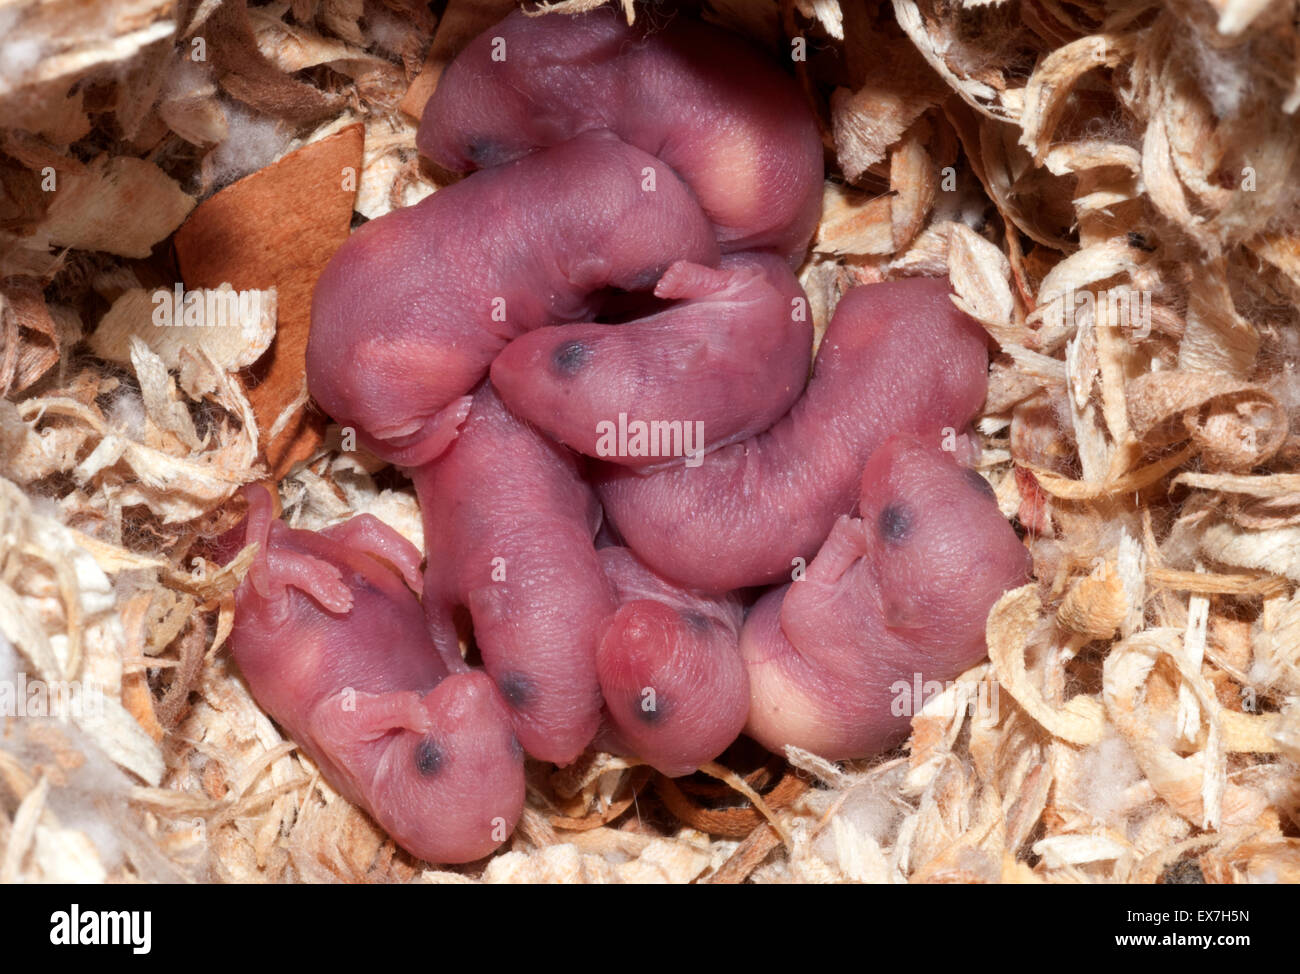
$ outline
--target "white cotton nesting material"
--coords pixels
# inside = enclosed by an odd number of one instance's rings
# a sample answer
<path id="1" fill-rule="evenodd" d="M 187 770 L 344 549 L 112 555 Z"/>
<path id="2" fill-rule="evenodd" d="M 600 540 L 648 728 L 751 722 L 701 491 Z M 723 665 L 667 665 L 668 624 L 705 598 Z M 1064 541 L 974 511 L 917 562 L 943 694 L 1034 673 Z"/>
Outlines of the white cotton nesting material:
<path id="1" fill-rule="evenodd" d="M 19 40 L 0 45 L 0 75 L 11 76 L 25 74 L 37 65 L 41 58 L 41 47 L 38 42 L 27 40 Z M 0 25 L 0 33 L 7 30 Z"/>
<path id="2" fill-rule="evenodd" d="M 1250 77 L 1242 62 L 1250 56 L 1248 45 L 1241 45 L 1220 49 L 1206 43 L 1198 32 L 1187 30 L 1186 34 L 1196 55 L 1190 62 L 1195 70 L 1216 117 L 1220 119 L 1230 119 L 1237 116 L 1249 91 Z"/>
<path id="3" fill-rule="evenodd" d="M 1141 781 L 1144 776 L 1128 743 L 1107 723 L 1105 733 L 1098 743 L 1084 752 L 1077 766 L 1078 776 L 1071 789 L 1072 798 L 1086 812 L 1098 821 L 1109 822 L 1122 816 L 1133 805 L 1126 792 Z"/>
<path id="4" fill-rule="evenodd" d="M 215 186 L 224 186 L 269 165 L 288 149 L 292 138 L 276 120 L 252 112 L 237 102 L 222 98 L 222 109 L 227 119 L 228 135 L 204 160 Z"/>
<path id="5" fill-rule="evenodd" d="M 823 860 L 837 865 L 848 874 L 855 874 L 860 864 L 845 859 L 860 859 L 863 845 L 883 850 L 893 844 L 904 816 L 912 810 L 898 798 L 908 767 L 900 762 L 897 766 L 851 789 L 835 815 L 839 828 L 825 828 L 814 841 L 812 852 Z M 847 833 L 852 833 L 856 841 L 846 841 Z"/>
<path id="6" fill-rule="evenodd" d="M 407 21 L 389 12 L 379 5 L 372 5 L 366 12 L 366 26 L 369 40 L 380 49 L 391 54 L 400 54 L 404 46 L 409 43 L 410 27 Z"/>
<path id="7" fill-rule="evenodd" d="M 0 10 L 0 37 L 11 38 L 0 43 L 0 92 L 9 87 L 8 81 L 16 82 L 37 66 L 41 59 L 43 47 L 39 38 L 25 37 L 18 30 L 21 14 L 19 10 L 11 8 L 7 10 Z"/>
<path id="8" fill-rule="evenodd" d="M 121 814 L 133 782 L 105 756 L 88 736 L 60 717 L 4 714 L 0 718 L 6 729 L 0 736 L 0 748 L 16 758 L 20 766 L 42 771 L 49 784 L 44 806 L 54 821 L 42 818 L 31 854 L 57 869 L 57 874 L 42 877 L 48 881 L 77 882 L 99 882 L 124 863 L 122 839 L 124 825 Z M 25 673 L 21 658 L 7 638 L 0 634 L 0 680 L 10 691 L 6 703 L 20 703 L 24 708 L 41 694 L 43 685 Z M 73 764 L 65 757 L 74 748 L 81 760 Z M 14 690 L 26 688 L 22 701 L 14 700 Z M 86 841 L 95 854 L 86 856 Z M 69 833 L 82 833 L 83 840 Z M 73 849 L 81 854 L 68 855 Z"/>
<path id="9" fill-rule="evenodd" d="M 146 431 L 145 426 L 146 416 L 143 403 L 138 393 L 133 390 L 123 392 L 113 398 L 107 409 L 107 417 L 111 426 L 133 441 L 144 441 Z"/>

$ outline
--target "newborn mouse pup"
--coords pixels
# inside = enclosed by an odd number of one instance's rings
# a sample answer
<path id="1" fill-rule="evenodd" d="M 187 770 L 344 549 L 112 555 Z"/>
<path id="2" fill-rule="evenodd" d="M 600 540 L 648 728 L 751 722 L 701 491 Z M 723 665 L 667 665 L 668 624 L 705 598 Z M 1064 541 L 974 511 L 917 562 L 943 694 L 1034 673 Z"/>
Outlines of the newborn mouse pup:
<path id="1" fill-rule="evenodd" d="M 787 412 L 806 384 L 811 354 L 812 328 L 806 296 L 786 262 L 768 253 L 726 255 L 717 269 L 682 261 L 673 264 L 655 286 L 655 295 L 678 302 L 665 310 L 624 324 L 566 324 L 533 330 L 514 340 L 491 364 L 491 379 L 499 395 L 513 411 L 555 439 L 584 454 L 635 467 L 700 461 L 705 452 L 763 431 Z M 620 426 L 633 435 L 621 445 L 613 433 Z"/>
<path id="2" fill-rule="evenodd" d="M 511 729 L 509 712 L 492 682 L 481 672 L 450 675 L 428 636 L 423 612 L 413 589 L 421 586 L 418 550 L 373 516 L 363 514 L 318 533 L 291 529 L 273 517 L 269 491 L 259 485 L 244 489 L 250 503 L 244 539 L 259 546 L 253 563 L 237 591 L 232 645 L 234 656 L 257 701 L 317 765 L 330 784 L 348 800 L 366 809 L 400 846 L 429 862 L 468 862 L 488 854 L 510 834 L 521 813 L 524 795 L 523 753 Z"/>
<path id="3" fill-rule="evenodd" d="M 633 26 L 611 8 L 565 17 L 536 17 L 517 9 L 469 43 L 446 68 L 424 111 L 416 140 L 420 152 L 446 168 L 463 171 L 495 167 L 588 130 L 605 130 L 665 162 L 686 181 L 712 221 L 724 252 L 770 249 L 798 266 L 820 216 L 823 182 L 823 150 L 815 119 L 797 83 L 773 59 L 732 34 L 688 17 L 640 17 Z"/>
<path id="4" fill-rule="evenodd" d="M 621 604 L 602 636 L 596 659 L 607 719 L 614 731 L 599 743 L 603 749 L 630 751 L 670 778 L 688 774 L 719 755 L 740 734 L 748 712 L 749 684 L 737 643 L 743 613 L 739 600 L 733 595 L 716 596 L 685 590 L 655 575 L 624 547 L 606 547 L 597 552 Z"/>
<path id="5" fill-rule="evenodd" d="M 429 631 L 446 665 L 457 671 L 468 668 L 460 652 L 455 609 L 468 608 L 484 666 L 506 699 L 520 742 L 533 757 L 565 765 L 579 756 L 598 730 L 601 701 L 595 659 L 598 638 L 615 607 L 612 591 L 598 560 L 593 540 L 600 522 L 600 507 L 579 473 L 576 458 L 510 413 L 486 381 L 474 394 L 473 407 L 460 436 L 440 459 L 411 471 L 422 509 L 428 554 L 424 601 Z"/>
<path id="6" fill-rule="evenodd" d="M 909 436 L 895 436 L 873 454 L 863 474 L 859 518 L 841 517 L 809 567 L 805 578 L 768 592 L 752 607 L 741 634 L 741 650 L 749 672 L 752 694 L 747 733 L 776 753 L 792 744 L 833 760 L 870 756 L 898 744 L 907 737 L 910 718 L 925 701 L 898 701 L 899 687 L 953 679 L 986 655 L 985 624 L 989 610 L 1002 593 L 1029 580 L 1032 559 L 998 509 L 987 483 L 973 470 L 960 466 L 934 443 Z"/>
<path id="7" fill-rule="evenodd" d="M 413 467 L 435 458 L 454 440 L 470 409 L 469 395 L 507 343 L 534 328 L 591 318 L 601 289 L 648 290 L 676 260 L 713 265 L 720 259 L 712 228 L 687 186 L 666 164 L 604 131 L 592 131 L 504 166 L 480 172 L 444 188 L 415 205 L 394 211 L 361 226 L 334 255 L 316 283 L 306 358 L 308 384 L 314 399 L 338 424 L 355 427 L 360 444 L 392 464 Z"/>
<path id="8" fill-rule="evenodd" d="M 988 343 L 982 327 L 952 304 L 948 280 L 915 278 L 853 288 L 840 299 L 819 349 L 811 380 L 791 410 L 769 429 L 710 453 L 695 470 L 680 464 L 647 474 L 606 463 L 598 475 L 598 490 L 607 515 L 631 549 L 656 572 L 689 587 L 714 592 L 789 580 L 796 559 L 811 558 L 838 518 L 853 511 L 864 464 L 875 449 L 894 431 L 940 436 L 945 428 L 964 431 L 986 398 Z"/>

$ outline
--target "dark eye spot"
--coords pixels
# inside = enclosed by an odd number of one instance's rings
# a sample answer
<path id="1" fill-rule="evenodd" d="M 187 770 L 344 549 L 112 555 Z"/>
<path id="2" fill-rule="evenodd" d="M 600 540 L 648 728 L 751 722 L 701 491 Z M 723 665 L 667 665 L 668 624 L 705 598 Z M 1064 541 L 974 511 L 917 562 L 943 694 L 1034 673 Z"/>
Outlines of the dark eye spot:
<path id="1" fill-rule="evenodd" d="M 443 762 L 443 753 L 432 738 L 426 737 L 417 746 L 415 753 L 415 764 L 418 771 L 422 776 L 429 777 L 437 773 Z"/>
<path id="2" fill-rule="evenodd" d="M 481 168 L 491 167 L 496 164 L 500 155 L 500 148 L 493 140 L 486 138 L 479 138 L 470 142 L 466 149 L 466 155 L 475 166 Z"/>
<path id="3" fill-rule="evenodd" d="M 352 570 L 345 581 L 346 586 L 352 591 L 354 598 L 354 605 L 358 598 L 368 595 L 372 596 L 381 594 L 378 590 L 365 575 L 358 571 Z"/>
<path id="4" fill-rule="evenodd" d="M 663 268 L 657 267 L 653 267 L 644 269 L 624 282 L 623 289 L 631 292 L 646 291 L 651 290 L 663 275 Z"/>
<path id="5" fill-rule="evenodd" d="M 638 696 L 634 702 L 634 714 L 644 724 L 652 727 L 662 723 L 666 716 L 667 712 L 664 699 L 662 694 L 656 694 L 653 707 L 648 706 L 646 699 Z"/>
<path id="6" fill-rule="evenodd" d="M 531 702 L 534 692 L 532 681 L 524 675 L 517 673 L 510 673 L 504 675 L 499 682 L 499 690 L 510 706 L 515 709 L 525 708 Z"/>
<path id="7" fill-rule="evenodd" d="M 702 632 L 708 629 L 709 621 L 703 614 L 696 612 L 683 612 L 680 617 L 693 631 Z"/>
<path id="8" fill-rule="evenodd" d="M 559 374 L 566 377 L 574 375 L 584 367 L 591 357 L 591 351 L 588 345 L 581 341 L 574 340 L 562 343 L 552 352 L 552 362 L 555 369 Z"/>
<path id="9" fill-rule="evenodd" d="M 964 468 L 963 474 L 971 485 L 992 500 L 996 501 L 996 494 L 992 486 L 979 472 L 972 468 Z"/>
<path id="10" fill-rule="evenodd" d="M 893 503 L 886 506 L 881 510 L 878 521 L 879 532 L 885 541 L 892 544 L 900 544 L 906 541 L 912 530 L 913 524 L 913 515 L 909 508 L 903 503 Z"/>

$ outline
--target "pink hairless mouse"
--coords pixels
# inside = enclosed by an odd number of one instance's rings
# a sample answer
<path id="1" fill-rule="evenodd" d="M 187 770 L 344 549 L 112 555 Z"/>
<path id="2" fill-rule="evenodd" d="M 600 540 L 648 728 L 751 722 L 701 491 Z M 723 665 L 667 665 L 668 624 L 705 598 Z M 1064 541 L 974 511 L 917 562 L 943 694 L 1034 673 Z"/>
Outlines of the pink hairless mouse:
<path id="1" fill-rule="evenodd" d="M 714 452 L 698 470 L 677 466 L 646 475 L 610 465 L 597 485 L 606 513 L 631 549 L 660 574 L 694 588 L 719 591 L 790 579 L 796 560 L 811 558 L 839 516 L 852 511 L 862 470 L 869 456 L 892 431 L 924 432 L 938 442 L 947 430 L 956 441 L 984 401 L 987 379 L 987 341 L 980 327 L 952 304 L 947 280 L 909 279 L 853 289 L 840 300 L 819 350 L 812 380 L 792 411 L 766 431 Z"/>
<path id="2" fill-rule="evenodd" d="M 775 751 L 790 743 L 831 759 L 866 756 L 900 743 L 907 735 L 910 717 L 924 702 L 907 700 L 893 706 L 903 687 L 953 679 L 985 655 L 985 618 L 1001 593 L 1029 580 L 1029 555 L 997 508 L 991 488 L 977 472 L 959 465 L 935 443 L 897 435 L 874 453 L 861 478 L 860 518 L 841 517 L 802 580 L 769 591 L 750 611 L 740 640 L 753 691 L 747 733 Z"/>
<path id="3" fill-rule="evenodd" d="M 493 359 L 511 340 L 536 327 L 590 319 L 600 289 L 648 290 L 678 259 L 715 265 L 719 254 L 710 223 L 681 179 L 663 162 L 603 131 L 590 131 L 553 148 L 480 173 L 359 228 L 329 262 L 315 288 L 306 363 L 312 396 L 338 423 L 354 426 L 363 445 L 388 461 L 410 467 L 433 459 L 452 441 L 469 408 L 469 393 L 486 376 Z"/>
<path id="4" fill-rule="evenodd" d="M 532 331 L 512 341 L 492 363 L 491 382 L 507 405 L 553 438 L 579 452 L 631 467 L 646 468 L 686 457 L 697 465 L 704 453 L 767 429 L 788 410 L 804 389 L 811 355 L 812 325 L 804 292 L 784 261 L 767 253 L 728 254 L 717 269 L 684 262 L 674 263 L 655 286 L 655 295 L 677 301 L 666 310 L 622 324 L 567 324 Z M 641 445 L 619 446 L 630 441 L 624 430 L 643 437 Z"/>
<path id="5" fill-rule="evenodd" d="M 232 652 L 257 699 L 347 799 L 363 807 L 409 852 L 433 862 L 465 862 L 487 855 L 514 829 L 524 803 L 523 753 L 511 729 L 509 714 L 493 683 L 482 673 L 450 674 L 429 640 L 420 604 L 412 590 L 420 586 L 419 552 L 407 541 L 369 514 L 319 532 L 292 530 L 272 516 L 270 495 L 263 487 L 245 489 L 250 503 L 244 538 L 260 548 L 237 593 Z"/>
<path id="6" fill-rule="evenodd" d="M 412 472 L 424 516 L 429 565 L 425 580 L 424 605 L 435 644 L 450 667 L 464 669 L 453 610 L 468 607 L 484 666 L 506 699 L 519 737 L 529 755 L 565 764 L 580 755 L 597 730 L 601 701 L 595 662 L 596 640 L 615 607 L 612 590 L 599 563 L 593 541 L 600 522 L 600 509 L 589 486 L 581 479 L 575 458 L 509 412 L 487 382 L 478 389 L 461 435 L 442 458 Z"/>
<path id="7" fill-rule="evenodd" d="M 461 171 L 502 165 L 539 147 L 555 145 L 581 132 L 602 129 L 664 161 L 687 182 L 714 224 L 724 252 L 770 249 L 799 263 L 819 218 L 823 183 L 823 151 L 816 124 L 794 79 L 737 36 L 683 16 L 662 24 L 642 16 L 632 27 L 611 7 L 567 18 L 531 17 L 517 10 L 475 39 L 445 70 L 422 118 L 418 136 L 419 151 L 446 167 Z"/>
<path id="8" fill-rule="evenodd" d="M 444 71 L 419 128 L 420 151 L 469 176 L 357 230 L 316 286 L 307 367 L 312 396 L 366 448 L 409 473 L 421 505 L 428 559 L 366 515 L 314 535 L 274 521 L 265 492 L 251 492 L 248 537 L 262 547 L 238 594 L 234 652 L 257 698 L 347 798 L 362 805 L 411 853 L 441 862 L 484 856 L 513 828 L 524 802 L 523 754 L 564 765 L 593 743 L 633 754 L 669 776 L 686 774 L 718 756 L 743 729 L 774 751 L 792 743 L 832 758 L 869 756 L 907 733 L 888 696 L 899 679 L 948 680 L 982 655 L 984 617 L 998 593 L 1028 577 L 1029 559 L 978 477 L 939 448 L 962 445 L 985 397 L 989 348 L 981 327 L 952 304 L 948 281 L 910 279 L 851 289 L 840 300 L 809 378 L 811 326 L 793 266 L 801 260 L 820 213 L 822 150 L 813 116 L 790 74 L 719 30 L 679 17 L 629 27 L 607 10 L 574 17 L 511 15 L 471 43 Z M 697 430 L 694 456 L 608 446 L 609 424 Z M 807 558 L 807 577 L 761 594 L 750 587 L 787 582 Z"/>
<path id="9" fill-rule="evenodd" d="M 611 733 L 602 745 L 632 752 L 668 776 L 686 775 L 720 754 L 740 733 L 749 710 L 749 685 L 737 643 L 744 610 L 738 597 L 713 595 L 683 589 L 657 576 L 626 548 L 616 546 L 599 549 L 600 561 L 621 604 L 602 634 L 595 659 Z"/>

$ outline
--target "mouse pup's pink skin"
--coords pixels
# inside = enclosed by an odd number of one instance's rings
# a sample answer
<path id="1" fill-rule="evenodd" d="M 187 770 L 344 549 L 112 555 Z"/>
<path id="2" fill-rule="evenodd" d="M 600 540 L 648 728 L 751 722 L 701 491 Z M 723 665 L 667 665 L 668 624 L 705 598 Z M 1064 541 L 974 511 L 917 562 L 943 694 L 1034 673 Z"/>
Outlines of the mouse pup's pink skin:
<path id="1" fill-rule="evenodd" d="M 797 264 L 802 258 L 820 215 L 823 180 L 823 149 L 814 118 L 797 84 L 777 63 L 732 34 L 681 16 L 649 26 L 643 17 L 632 27 L 612 8 L 564 18 L 530 17 L 517 10 L 472 41 L 447 67 L 425 109 L 417 137 L 418 149 L 443 167 L 461 171 L 495 166 L 587 130 L 606 129 L 669 164 L 691 187 L 716 226 L 724 251 L 772 249 Z"/>
<path id="2" fill-rule="evenodd" d="M 507 406 L 555 439 L 584 454 L 632 467 L 701 462 L 703 454 L 766 429 L 789 410 L 806 383 L 811 355 L 812 328 L 805 293 L 785 262 L 772 254 L 752 253 L 725 256 L 717 269 L 682 261 L 672 265 L 654 289 L 657 297 L 678 300 L 666 310 L 623 324 L 566 324 L 530 331 L 507 346 L 491 365 L 491 380 Z"/>
<path id="3" fill-rule="evenodd" d="M 738 736 L 745 723 L 749 706 L 748 678 L 738 650 L 738 638 L 743 612 L 739 599 L 731 595 L 711 595 L 683 589 L 654 574 L 626 548 L 610 547 L 599 550 L 601 562 L 621 604 L 601 638 L 597 654 L 597 670 L 614 741 L 603 741 L 604 746 L 629 751 L 671 778 L 689 774 L 719 755 Z"/>
<path id="4" fill-rule="evenodd" d="M 803 561 L 813 556 L 838 517 L 854 510 L 861 472 L 870 454 L 893 432 L 912 432 L 938 443 L 963 433 L 984 401 L 987 381 L 987 342 L 979 325 L 952 305 L 946 279 L 909 279 L 854 288 L 841 298 L 822 342 L 810 383 L 789 413 L 766 432 L 708 454 L 697 468 L 677 466 L 644 474 L 606 464 L 597 485 L 605 511 L 628 546 L 655 571 L 686 586 L 715 592 L 790 580 Z"/>
<path id="5" fill-rule="evenodd" d="M 338 423 L 355 428 L 363 446 L 395 465 L 414 466 L 438 456 L 453 439 L 469 410 L 469 392 L 485 377 L 494 358 L 510 341 L 533 328 L 591 318 L 602 289 L 647 290 L 679 259 L 714 266 L 719 256 L 710 224 L 689 190 L 666 164 L 606 132 L 588 132 L 557 146 L 447 186 L 416 205 L 394 211 L 359 228 L 330 261 L 316 284 L 306 359 L 309 388 L 318 405 Z"/>
<path id="6" fill-rule="evenodd" d="M 515 737 L 506 705 L 489 679 L 479 672 L 451 675 L 430 640 L 418 598 L 420 553 L 372 515 L 362 515 L 318 533 L 291 529 L 274 518 L 266 488 L 251 487 L 245 538 L 260 547 L 237 593 L 232 652 L 257 701 L 319 767 L 323 775 L 344 797 L 366 809 L 397 843 L 419 858 L 444 863 L 473 861 L 493 851 L 513 829 L 521 813 L 524 794 L 523 752 Z"/>
<path id="7" fill-rule="evenodd" d="M 901 743 L 924 700 L 915 698 L 915 688 L 947 683 L 986 656 L 985 624 L 989 610 L 1004 592 L 1029 580 L 1032 566 L 1028 553 L 998 509 L 991 489 L 983 478 L 928 441 L 898 435 L 873 454 L 862 476 L 860 518 L 841 517 L 802 580 L 767 592 L 751 610 L 742 629 L 741 650 L 751 678 L 751 708 L 746 732 L 775 753 L 792 744 L 833 760 L 871 756 Z"/>
<path id="8" fill-rule="evenodd" d="M 574 455 L 550 441 L 506 409 L 487 382 L 477 392 L 460 436 L 440 459 L 411 471 L 422 509 L 428 555 L 424 602 L 429 628 L 446 664 L 464 670 L 455 613 L 458 606 L 470 610 L 474 638 L 485 668 L 508 703 L 520 742 L 532 756 L 564 765 L 579 756 L 596 732 L 602 704 L 595 662 L 597 642 L 616 605 L 592 542 L 600 522 L 600 509 L 589 486 L 581 478 Z"/>

